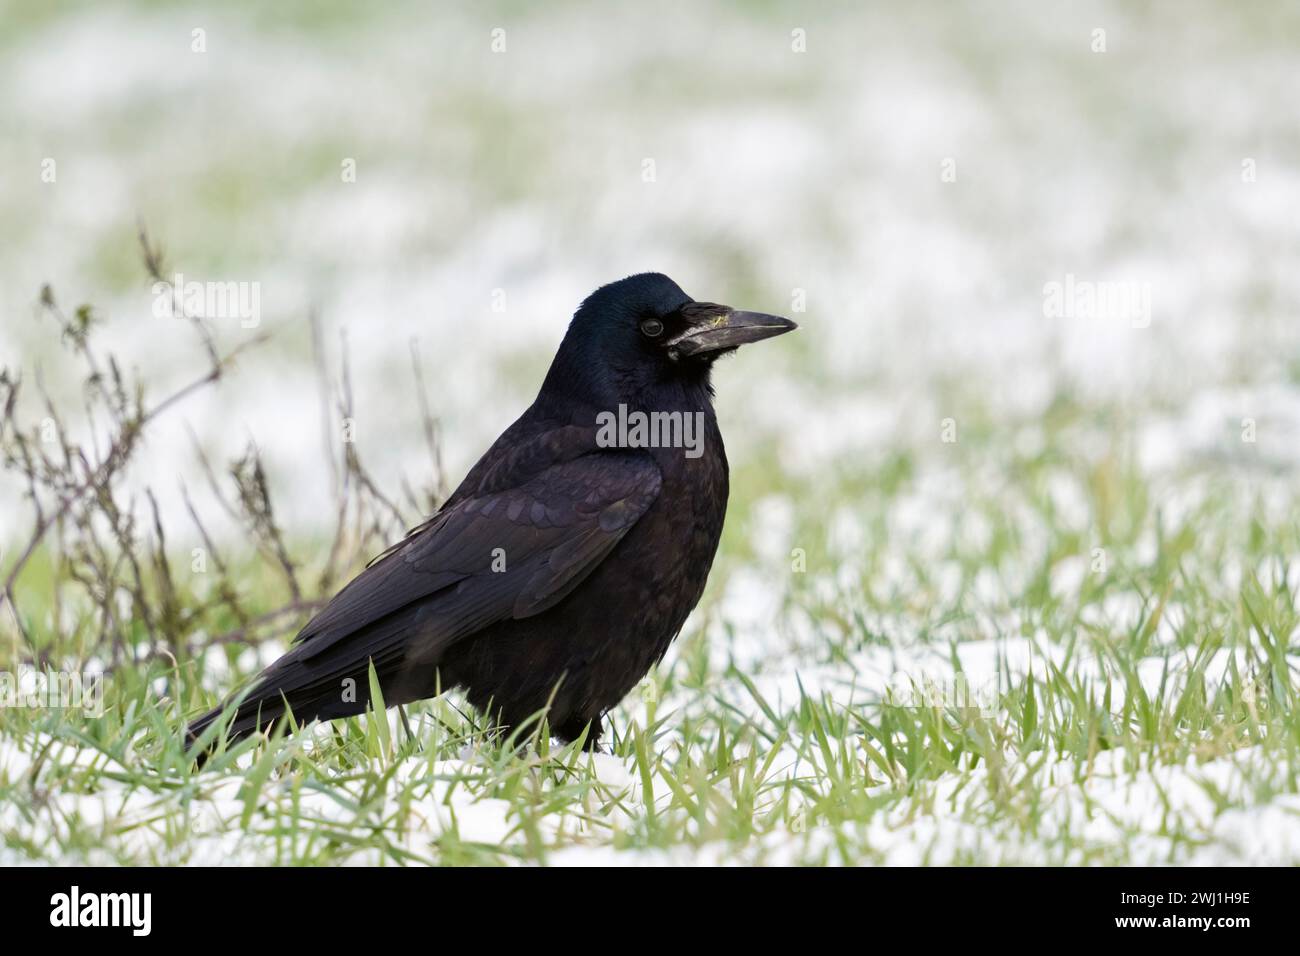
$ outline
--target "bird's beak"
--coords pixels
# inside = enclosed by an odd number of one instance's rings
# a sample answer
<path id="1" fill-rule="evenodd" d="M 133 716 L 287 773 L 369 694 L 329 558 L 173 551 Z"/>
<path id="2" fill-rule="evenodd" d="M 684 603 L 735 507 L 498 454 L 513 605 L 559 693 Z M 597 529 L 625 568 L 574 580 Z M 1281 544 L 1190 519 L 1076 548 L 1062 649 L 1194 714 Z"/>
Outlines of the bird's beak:
<path id="1" fill-rule="evenodd" d="M 796 323 L 783 317 L 754 312 L 727 310 L 720 313 L 709 316 L 666 343 L 669 349 L 682 356 L 693 356 L 730 350 L 745 344 L 773 337 L 797 329 Z"/>

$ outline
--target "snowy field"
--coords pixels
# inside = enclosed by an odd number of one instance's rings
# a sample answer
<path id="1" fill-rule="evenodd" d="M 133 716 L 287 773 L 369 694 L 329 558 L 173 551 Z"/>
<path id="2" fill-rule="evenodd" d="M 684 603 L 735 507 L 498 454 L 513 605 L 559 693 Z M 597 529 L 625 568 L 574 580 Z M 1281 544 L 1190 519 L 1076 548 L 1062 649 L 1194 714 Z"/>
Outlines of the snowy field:
<path id="1" fill-rule="evenodd" d="M 283 650 L 283 640 L 207 649 L 184 674 L 152 660 L 106 678 L 106 712 L 0 708 L 0 863 L 1009 863 L 1300 864 L 1300 719 L 1295 713 L 1300 646 L 1300 270 L 1296 267 L 1300 134 L 1286 98 L 1300 83 L 1300 10 L 1282 5 L 1032 3 L 760 5 L 391 5 L 352 12 L 332 4 L 174 6 L 115 2 L 78 10 L 0 1 L 0 219 L 0 364 L 40 377 L 80 431 L 78 382 L 37 304 L 46 283 L 62 303 L 94 305 L 100 339 L 162 396 L 203 370 L 186 323 L 159 317 L 135 236 L 140 223 L 187 278 L 257 284 L 258 320 L 214 319 L 217 341 L 228 350 L 270 333 L 217 387 L 197 393 L 157 422 L 127 482 L 154 492 L 177 555 L 200 545 L 178 488 L 184 480 L 263 611 L 277 606 L 254 549 L 208 499 L 194 445 L 221 464 L 257 444 L 296 560 L 311 567 L 330 535 L 330 475 L 320 461 L 324 420 L 307 319 L 317 316 L 330 365 L 350 355 L 357 449 L 385 488 L 426 480 L 429 468 L 410 358 L 419 353 L 451 483 L 531 399 L 575 304 L 596 285 L 636 271 L 663 270 L 694 296 L 792 316 L 801 331 L 718 367 L 718 408 L 734 476 L 728 527 L 704 600 L 655 674 L 611 716 L 612 752 L 587 756 L 544 741 L 491 740 L 454 696 L 385 720 L 369 717 L 224 755 L 201 773 L 189 770 L 174 729 Z M 30 531 L 21 482 L 0 474 L 0 575 Z M 47 570 L 37 566 L 17 587 L 27 633 L 52 633 Z M 102 666 L 104 648 L 50 638 L 46 657 L 76 670 Z M 31 662 L 6 607 L 0 663 L 13 674 Z"/>

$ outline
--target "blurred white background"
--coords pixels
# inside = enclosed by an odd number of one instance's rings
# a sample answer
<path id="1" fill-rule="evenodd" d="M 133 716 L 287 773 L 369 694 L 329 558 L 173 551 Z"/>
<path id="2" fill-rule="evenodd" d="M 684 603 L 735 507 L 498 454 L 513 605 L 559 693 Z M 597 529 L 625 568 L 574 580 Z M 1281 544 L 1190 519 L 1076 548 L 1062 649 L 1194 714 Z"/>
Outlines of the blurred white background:
<path id="1" fill-rule="evenodd" d="M 140 473 L 175 507 L 174 475 L 192 469 L 187 426 L 221 459 L 253 440 L 263 449 L 288 524 L 304 532 L 330 519 L 306 315 L 319 312 L 335 362 L 343 329 L 351 352 L 360 450 L 384 481 L 426 473 L 408 344 L 419 341 L 453 483 L 532 396 L 575 304 L 596 285 L 635 271 L 664 270 L 694 296 L 785 314 L 805 295 L 799 340 L 723 366 L 718 376 L 721 416 L 735 458 L 753 440 L 775 440 L 795 472 L 932 438 L 941 419 L 975 405 L 988 417 L 1036 415 L 1062 392 L 1094 400 L 1137 421 L 1145 461 L 1168 468 L 1197 455 L 1239 454 L 1238 420 L 1259 420 L 1258 460 L 1289 464 L 1300 447 L 1300 270 L 1296 269 L 1300 133 L 1288 101 L 1300 84 L 1300 8 L 1286 4 L 1139 3 L 820 4 L 384 4 L 95 4 L 0 4 L 0 221 L 0 364 L 40 367 L 54 389 L 72 389 L 50 325 L 35 319 L 40 286 L 50 282 L 64 307 L 91 302 L 103 318 L 103 341 L 139 365 L 157 398 L 202 368 L 186 326 L 155 317 L 134 234 L 141 221 L 186 278 L 259 283 L 262 327 L 214 323 L 227 347 L 262 330 L 275 338 L 223 385 L 176 410 L 153 437 Z M 1064 278 L 1142 283 L 1151 293 L 1151 323 L 1044 315 L 1044 285 Z M 0 541 L 15 535 L 14 508 L 0 509 Z M 54 159 L 57 180 L 42 181 L 43 161 Z"/>

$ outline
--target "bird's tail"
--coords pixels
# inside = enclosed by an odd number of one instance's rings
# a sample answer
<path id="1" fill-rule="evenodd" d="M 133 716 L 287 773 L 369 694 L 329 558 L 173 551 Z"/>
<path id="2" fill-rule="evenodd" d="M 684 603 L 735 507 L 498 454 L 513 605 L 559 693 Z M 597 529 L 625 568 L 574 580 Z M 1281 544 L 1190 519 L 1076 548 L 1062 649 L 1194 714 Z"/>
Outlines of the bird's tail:
<path id="1" fill-rule="evenodd" d="M 270 731 L 290 713 L 294 722 L 301 725 L 318 719 L 332 719 L 364 714 L 370 703 L 370 672 L 373 667 L 387 707 L 428 696 L 421 688 L 407 688 L 398 678 L 405 647 L 386 638 L 409 630 L 413 611 L 388 616 L 349 636 L 350 640 L 322 646 L 311 642 L 301 642 L 260 674 L 249 690 L 192 721 L 186 729 L 187 748 L 193 749 L 207 729 L 230 713 L 225 739 L 234 742 L 262 730 Z M 204 749 L 209 751 L 217 742 L 215 734 Z"/>
<path id="2" fill-rule="evenodd" d="M 225 737 L 232 742 L 239 740 L 261 729 L 264 725 L 254 703 L 250 700 L 239 706 L 225 731 Z M 190 748 L 194 747 L 208 728 L 220 719 L 230 705 L 231 701 L 227 701 L 190 722 L 186 729 L 186 745 Z M 268 712 L 266 726 L 272 724 L 276 716 Z M 250 705 L 254 708 L 253 712 L 249 712 L 246 705 Z"/>
<path id="3" fill-rule="evenodd" d="M 286 699 L 263 688 L 258 684 L 242 699 L 237 697 L 228 700 L 190 722 L 185 731 L 187 749 L 194 748 L 208 729 L 225 715 L 230 713 L 229 723 L 221 733 L 208 742 L 204 749 L 209 752 L 216 747 L 221 736 L 231 744 L 262 730 L 270 730 L 286 716 Z M 298 705 L 288 702 L 295 721 L 302 722 L 314 719 L 307 701 L 300 701 Z M 232 704 L 236 708 L 231 712 Z"/>
<path id="4" fill-rule="evenodd" d="M 362 714 L 369 704 L 368 677 L 362 673 L 357 681 L 358 691 L 355 700 L 340 700 L 340 695 L 332 690 L 284 690 L 263 676 L 243 698 L 232 698 L 190 722 L 185 731 L 187 749 L 193 749 L 211 726 L 229 715 L 229 723 L 203 747 L 200 761 L 215 748 L 223 737 L 229 743 L 234 743 L 260 731 L 271 732 L 289 717 L 298 726 L 319 719 L 331 719 Z"/>

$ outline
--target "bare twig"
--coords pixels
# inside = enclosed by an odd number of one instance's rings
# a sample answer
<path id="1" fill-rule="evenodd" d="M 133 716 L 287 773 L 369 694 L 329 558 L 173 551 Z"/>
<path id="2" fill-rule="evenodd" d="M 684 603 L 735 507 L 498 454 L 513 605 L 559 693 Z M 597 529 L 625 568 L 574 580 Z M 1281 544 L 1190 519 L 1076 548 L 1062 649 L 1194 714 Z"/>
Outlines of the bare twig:
<path id="1" fill-rule="evenodd" d="M 32 660 L 44 662 L 53 655 L 94 654 L 108 669 L 166 659 L 175 675 L 181 656 L 197 656 L 210 647 L 278 638 L 323 604 L 336 579 L 349 567 L 382 548 L 412 522 L 372 478 L 349 435 L 340 440 L 339 425 L 352 419 L 354 405 L 345 339 L 338 379 L 329 376 L 318 315 L 309 316 L 320 390 L 324 449 L 334 484 L 335 518 L 331 542 L 315 588 L 306 588 L 300 570 L 314 564 L 295 557 L 275 512 L 267 471 L 254 443 L 226 469 L 216 469 L 192 429 L 190 435 L 199 465 L 219 508 L 248 531 L 261 561 L 276 569 L 286 591 L 281 605 L 256 613 L 247 609 L 254 602 L 235 576 L 245 567 L 224 557 L 184 482 L 178 490 L 204 550 L 202 564 L 196 549 L 187 578 L 168 551 L 175 536 L 151 487 L 132 495 L 123 477 L 154 421 L 198 392 L 221 381 L 241 355 L 269 338 L 260 334 L 223 353 L 203 318 L 186 313 L 183 293 L 168 279 L 163 254 L 140 228 L 143 264 L 157 295 L 169 295 L 172 312 L 193 326 L 205 360 L 203 372 L 154 403 L 146 402 L 143 382 L 96 343 L 97 314 L 86 305 L 65 313 L 50 287 L 41 289 L 39 312 L 56 323 L 60 340 L 82 371 L 81 407 L 88 436 L 79 442 L 37 371 L 34 395 L 44 419 L 34 428 L 19 422 L 22 377 L 16 369 L 0 368 L 0 469 L 18 477 L 30 506 L 31 530 L 0 581 L 0 600 L 7 604 Z M 38 551 L 52 555 L 53 632 L 36 645 L 19 610 L 16 588 Z M 417 513 L 434 510 L 445 493 L 438 423 L 431 410 L 415 344 L 411 353 L 425 439 L 433 466 L 431 481 L 418 492 L 404 481 L 402 506 Z M 83 638 L 98 633 L 90 647 Z"/>

